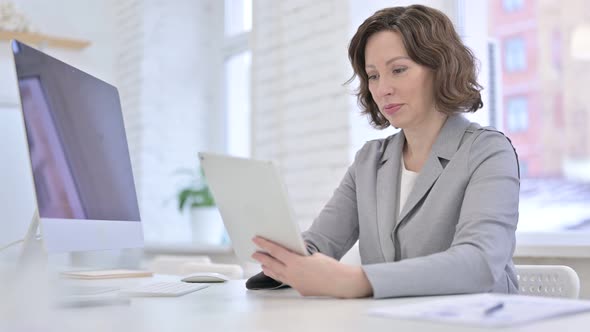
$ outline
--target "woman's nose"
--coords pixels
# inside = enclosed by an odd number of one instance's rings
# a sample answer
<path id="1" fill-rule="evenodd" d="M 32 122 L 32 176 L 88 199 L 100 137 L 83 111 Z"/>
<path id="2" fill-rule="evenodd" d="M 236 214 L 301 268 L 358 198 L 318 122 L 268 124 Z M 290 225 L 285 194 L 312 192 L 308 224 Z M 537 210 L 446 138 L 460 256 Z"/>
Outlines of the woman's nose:
<path id="1" fill-rule="evenodd" d="M 395 90 L 392 84 L 386 80 L 382 79 L 378 81 L 378 83 L 377 92 L 379 96 L 383 96 L 392 95 L 394 94 Z"/>

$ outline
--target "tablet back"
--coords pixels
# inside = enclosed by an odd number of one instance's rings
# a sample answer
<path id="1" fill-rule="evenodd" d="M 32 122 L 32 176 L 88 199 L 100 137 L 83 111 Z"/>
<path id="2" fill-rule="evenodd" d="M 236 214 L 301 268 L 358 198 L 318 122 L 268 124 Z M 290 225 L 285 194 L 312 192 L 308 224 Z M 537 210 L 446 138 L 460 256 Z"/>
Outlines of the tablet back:
<path id="1" fill-rule="evenodd" d="M 272 162 L 234 157 L 209 153 L 199 153 L 200 162 L 209 186 L 221 214 L 225 226 L 231 239 L 235 253 L 240 260 L 254 262 L 251 256 L 255 251 L 259 250 L 252 241 L 253 237 L 258 235 L 273 241 L 299 254 L 308 255 L 291 207 L 288 200 L 286 189 L 277 167 Z"/>

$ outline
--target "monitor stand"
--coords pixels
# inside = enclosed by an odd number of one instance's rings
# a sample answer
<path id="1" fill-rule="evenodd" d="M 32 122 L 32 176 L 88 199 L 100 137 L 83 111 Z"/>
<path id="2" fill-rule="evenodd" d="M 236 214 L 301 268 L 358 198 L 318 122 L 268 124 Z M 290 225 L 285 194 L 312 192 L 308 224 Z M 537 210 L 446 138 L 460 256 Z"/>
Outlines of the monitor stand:
<path id="1" fill-rule="evenodd" d="M 40 223 L 37 209 L 35 210 L 26 234 L 22 240 L 16 241 L 2 248 L 2 250 L 7 249 L 12 246 L 21 243 L 20 254 L 17 254 L 16 261 L 5 264 L 0 264 L 0 272 L 2 276 L 11 275 L 21 281 L 34 276 L 38 276 L 47 272 L 48 262 L 48 255 L 44 247 L 40 229 Z"/>
<path id="2" fill-rule="evenodd" d="M 19 265 L 28 267 L 32 264 L 38 267 L 46 266 L 47 260 L 47 254 L 44 248 L 39 216 L 37 208 L 35 211 L 32 218 L 27 232 L 24 238 L 21 253 L 19 257 Z"/>

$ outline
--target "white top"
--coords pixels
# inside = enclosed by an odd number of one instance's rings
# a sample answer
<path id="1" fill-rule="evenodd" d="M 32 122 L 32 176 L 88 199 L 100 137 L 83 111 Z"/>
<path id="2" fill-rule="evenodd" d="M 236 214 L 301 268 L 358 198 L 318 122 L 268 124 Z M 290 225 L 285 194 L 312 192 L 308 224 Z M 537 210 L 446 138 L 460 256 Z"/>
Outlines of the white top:
<path id="1" fill-rule="evenodd" d="M 401 214 L 402 211 L 408 197 L 414 186 L 416 180 L 419 174 L 418 172 L 410 171 L 406 169 L 403 156 L 401 159 L 401 166 L 402 170 L 401 175 L 399 202 L 399 213 Z"/>

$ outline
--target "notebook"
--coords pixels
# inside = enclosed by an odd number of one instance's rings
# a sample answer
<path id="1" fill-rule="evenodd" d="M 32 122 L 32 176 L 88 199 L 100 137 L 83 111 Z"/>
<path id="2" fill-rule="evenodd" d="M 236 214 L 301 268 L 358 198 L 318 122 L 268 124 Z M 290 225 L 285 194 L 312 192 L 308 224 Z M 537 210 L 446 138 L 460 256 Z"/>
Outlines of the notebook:
<path id="1" fill-rule="evenodd" d="M 64 277 L 74 279 L 105 279 L 122 278 L 145 277 L 150 277 L 154 274 L 149 271 L 139 270 L 117 269 L 115 270 L 105 270 L 83 271 L 73 271 L 61 272 L 61 276 Z"/>
<path id="2" fill-rule="evenodd" d="M 468 325 L 484 327 L 505 327 L 526 324 L 546 319 L 590 311 L 590 301 L 575 300 L 517 295 L 495 294 L 483 294 L 458 295 L 435 300 L 427 300 L 423 302 L 372 309 L 368 311 L 370 315 L 402 319 L 429 321 L 444 323 Z"/>

